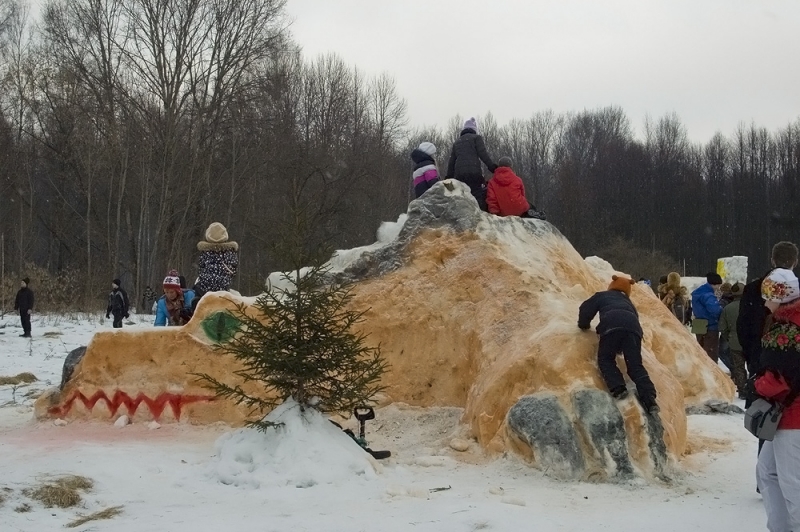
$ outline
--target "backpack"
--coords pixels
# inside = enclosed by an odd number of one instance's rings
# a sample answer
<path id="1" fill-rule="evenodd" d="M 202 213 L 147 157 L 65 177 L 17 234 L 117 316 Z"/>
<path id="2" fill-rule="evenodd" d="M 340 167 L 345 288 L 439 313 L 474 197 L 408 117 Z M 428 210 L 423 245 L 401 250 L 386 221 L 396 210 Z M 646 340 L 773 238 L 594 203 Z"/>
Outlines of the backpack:
<path id="1" fill-rule="evenodd" d="M 671 309 L 672 312 L 680 322 L 682 324 L 686 324 L 686 308 L 685 304 L 684 299 L 680 294 L 674 298 Z"/>

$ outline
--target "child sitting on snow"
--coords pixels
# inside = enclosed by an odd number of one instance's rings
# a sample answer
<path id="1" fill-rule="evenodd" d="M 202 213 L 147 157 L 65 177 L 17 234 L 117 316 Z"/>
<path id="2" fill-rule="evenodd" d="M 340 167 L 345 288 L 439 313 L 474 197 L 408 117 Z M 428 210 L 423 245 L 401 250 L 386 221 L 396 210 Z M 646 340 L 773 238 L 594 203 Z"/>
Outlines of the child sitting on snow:
<path id="1" fill-rule="evenodd" d="M 546 218 L 543 212 L 537 210 L 527 199 L 523 182 L 514 172 L 511 167 L 512 161 L 510 157 L 504 156 L 498 162 L 498 166 L 487 186 L 487 203 L 489 212 L 499 216 L 517 216 L 525 218 L 534 218 L 545 220 Z"/>
<path id="2" fill-rule="evenodd" d="M 511 167 L 513 162 L 510 157 L 505 156 L 500 158 L 496 169 L 487 186 L 487 205 L 490 213 L 501 216 L 525 216 L 531 207 L 526 198 L 524 185 L 520 177 L 516 175 Z"/>
<path id="3" fill-rule="evenodd" d="M 597 293 L 580 305 L 578 325 L 581 330 L 589 330 L 592 319 L 599 313 L 601 318 L 596 332 L 600 336 L 598 352 L 598 365 L 602 376 L 612 396 L 619 400 L 627 398 L 628 393 L 623 376 L 616 363 L 616 356 L 621 352 L 624 357 L 629 377 L 635 383 L 639 400 L 645 410 L 651 415 L 660 411 L 656 401 L 656 389 L 642 363 L 641 342 L 643 334 L 636 309 L 630 299 L 631 287 L 635 282 L 631 279 L 614 275 L 607 291 Z"/>

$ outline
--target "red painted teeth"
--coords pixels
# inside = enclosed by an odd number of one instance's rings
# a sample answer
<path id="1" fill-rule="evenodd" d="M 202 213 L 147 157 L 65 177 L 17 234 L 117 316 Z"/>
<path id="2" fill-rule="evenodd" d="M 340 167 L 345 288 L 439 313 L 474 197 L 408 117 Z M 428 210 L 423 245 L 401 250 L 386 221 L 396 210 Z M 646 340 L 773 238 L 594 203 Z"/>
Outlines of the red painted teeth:
<path id="1" fill-rule="evenodd" d="M 182 406 L 198 402 L 210 402 L 214 400 L 215 396 L 186 395 L 167 393 L 161 393 L 155 399 L 151 399 L 141 392 L 133 399 L 125 392 L 117 389 L 110 399 L 103 390 L 98 390 L 88 398 L 80 391 L 75 391 L 70 398 L 60 406 L 51 408 L 48 412 L 52 415 L 62 417 L 68 414 L 76 400 L 80 400 L 87 409 L 91 412 L 99 400 L 105 401 L 112 417 L 113 417 L 121 406 L 125 406 L 130 416 L 134 415 L 140 404 L 144 403 L 149 409 L 155 420 L 159 419 L 166 406 L 170 406 L 176 420 L 180 419 Z"/>

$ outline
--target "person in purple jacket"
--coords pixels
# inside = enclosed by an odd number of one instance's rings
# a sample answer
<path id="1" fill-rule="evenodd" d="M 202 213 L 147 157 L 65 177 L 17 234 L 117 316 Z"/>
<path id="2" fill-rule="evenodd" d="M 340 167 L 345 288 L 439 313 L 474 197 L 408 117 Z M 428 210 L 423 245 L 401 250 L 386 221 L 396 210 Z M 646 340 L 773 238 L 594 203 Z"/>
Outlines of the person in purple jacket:
<path id="1" fill-rule="evenodd" d="M 439 175 L 434 158 L 436 151 L 435 145 L 429 142 L 422 142 L 419 147 L 413 150 L 411 154 L 411 158 L 414 164 L 412 175 L 413 184 L 416 198 L 418 198 L 439 181 Z"/>

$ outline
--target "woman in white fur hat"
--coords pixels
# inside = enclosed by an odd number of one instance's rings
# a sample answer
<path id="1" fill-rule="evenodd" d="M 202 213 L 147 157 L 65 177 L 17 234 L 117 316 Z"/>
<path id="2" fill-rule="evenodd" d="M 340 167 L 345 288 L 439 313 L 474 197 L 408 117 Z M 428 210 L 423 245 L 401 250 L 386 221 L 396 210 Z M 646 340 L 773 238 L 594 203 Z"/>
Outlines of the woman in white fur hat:
<path id="1" fill-rule="evenodd" d="M 198 242 L 197 248 L 200 252 L 198 263 L 199 275 L 196 287 L 199 296 L 206 292 L 215 291 L 226 291 L 231 288 L 232 280 L 238 270 L 238 244 L 234 241 L 229 241 L 227 229 L 220 223 L 214 222 L 205 230 L 205 240 Z"/>

